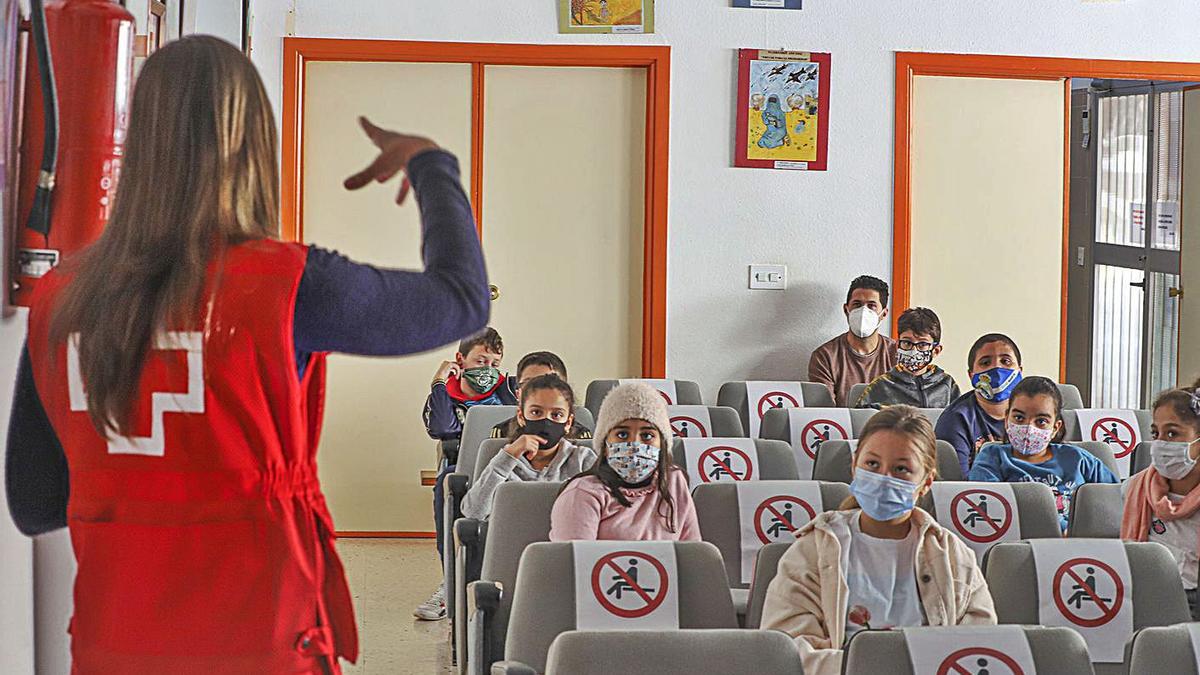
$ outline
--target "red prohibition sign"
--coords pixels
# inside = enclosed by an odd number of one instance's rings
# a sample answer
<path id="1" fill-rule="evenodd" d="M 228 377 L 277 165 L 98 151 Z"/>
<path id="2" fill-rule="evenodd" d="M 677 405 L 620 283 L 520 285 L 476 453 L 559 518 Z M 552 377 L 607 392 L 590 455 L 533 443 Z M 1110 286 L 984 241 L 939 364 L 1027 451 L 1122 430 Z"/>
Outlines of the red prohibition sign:
<path id="1" fill-rule="evenodd" d="M 702 482 L 707 483 L 722 480 L 718 478 L 710 477 L 705 469 L 706 460 L 711 459 L 717 468 L 721 468 L 733 481 L 748 481 L 752 479 L 753 466 L 750 459 L 744 451 L 732 446 L 715 446 L 702 452 L 698 461 L 698 473 Z M 745 462 L 746 472 L 738 478 L 738 472 L 733 471 L 732 466 L 716 455 L 717 451 L 728 452 L 739 457 Z"/>
<path id="2" fill-rule="evenodd" d="M 1062 564 L 1053 577 L 1052 590 L 1055 604 L 1065 618 L 1075 624 L 1087 628 L 1095 628 L 1106 624 L 1116 617 L 1123 603 L 1125 590 L 1122 580 L 1113 568 L 1101 561 L 1087 558 L 1074 558 Z M 1097 619 L 1087 619 L 1079 617 L 1072 613 L 1061 596 L 1059 588 L 1064 576 L 1068 577 L 1083 590 L 1103 613 Z M 1085 565 L 1098 568 L 1111 576 L 1115 586 L 1115 597 L 1111 601 L 1111 606 L 1097 595 L 1072 568 L 1080 565 Z"/>
<path id="3" fill-rule="evenodd" d="M 810 520 L 816 517 L 816 512 L 811 505 L 801 499 L 786 495 L 767 498 L 757 508 L 754 516 L 755 532 L 763 544 L 771 544 L 774 540 L 764 531 L 762 520 L 764 514 L 768 512 L 773 516 L 783 522 L 789 522 L 780 511 L 785 510 L 779 505 L 788 504 L 794 504 L 799 506 L 807 513 Z M 799 527 L 793 526 L 788 529 L 794 533 Z"/>
<path id="4" fill-rule="evenodd" d="M 819 425 L 825 425 L 830 426 L 831 430 L 836 429 L 841 435 L 841 439 L 836 440 L 847 440 L 849 435 L 843 427 L 835 421 L 824 419 L 814 419 L 807 424 L 802 430 L 800 438 L 805 452 L 812 459 L 816 460 L 816 453 L 813 448 L 813 444 L 809 442 L 809 433 L 817 434 L 816 427 Z M 836 439 L 831 438 L 827 439 L 822 439 L 822 442 Z"/>
<path id="5" fill-rule="evenodd" d="M 708 437 L 709 433 L 703 424 L 697 419 L 687 416 L 678 416 L 670 419 L 672 430 L 677 436 L 684 436 L 678 432 L 677 423 L 688 423 L 694 426 L 699 432 L 698 437 Z"/>
<path id="6" fill-rule="evenodd" d="M 643 617 L 655 611 L 665 599 L 670 581 L 666 569 L 662 563 L 648 554 L 636 551 L 620 551 L 602 556 L 594 565 L 591 577 L 591 584 L 594 596 L 602 607 L 618 617 L 632 619 Z M 617 573 L 619 580 L 630 586 L 645 604 L 641 608 L 627 609 L 618 606 L 608 599 L 601 578 L 606 569 Z M 616 560 L 622 558 L 648 561 L 658 574 L 659 581 L 656 595 L 652 596 L 638 584 Z"/>
<path id="7" fill-rule="evenodd" d="M 962 491 L 953 498 L 949 506 L 951 519 L 958 533 L 972 542 L 983 544 L 992 543 L 1004 535 L 1011 527 L 1014 515 L 1012 507 L 1005 497 L 996 492 L 985 489 L 972 489 Z M 977 522 L 984 522 L 990 530 L 987 534 L 981 535 L 976 534 L 960 519 L 958 509 L 962 503 L 966 503 L 968 512 L 977 516 Z M 1004 512 L 1003 517 L 999 526 L 991 520 L 999 514 L 992 513 L 982 507 L 979 496 L 985 496 L 993 499 L 1003 506 Z"/>
<path id="8" fill-rule="evenodd" d="M 1118 459 L 1122 459 L 1130 454 L 1136 445 L 1137 434 L 1132 426 L 1124 419 L 1110 417 L 1097 420 L 1091 431 L 1092 440 L 1106 442 L 1117 445 L 1121 450 L 1113 454 Z M 1128 432 L 1128 441 L 1122 440 L 1119 430 L 1115 432 L 1103 426 L 1106 424 L 1123 427 Z"/>
<path id="9" fill-rule="evenodd" d="M 674 403 L 669 395 L 665 392 L 661 390 L 657 390 L 660 395 L 666 401 L 667 405 L 674 405 Z"/>
<path id="10" fill-rule="evenodd" d="M 776 406 L 769 400 L 773 397 L 780 399 L 778 402 L 782 403 L 784 399 L 791 404 L 790 407 L 799 407 L 799 403 L 794 396 L 785 392 L 773 391 L 762 396 L 757 404 L 758 414 L 760 418 L 764 417 L 766 411 L 771 409 L 789 407 L 785 405 Z"/>
<path id="11" fill-rule="evenodd" d="M 964 659 L 972 658 L 989 657 L 995 659 L 1009 668 L 1013 675 L 1024 675 L 1024 672 L 1016 661 L 1006 654 L 997 650 L 985 647 L 971 647 L 962 649 L 951 654 L 942 662 L 937 671 L 937 675 L 974 675 L 980 670 L 973 664 L 965 667 L 960 662 Z"/>

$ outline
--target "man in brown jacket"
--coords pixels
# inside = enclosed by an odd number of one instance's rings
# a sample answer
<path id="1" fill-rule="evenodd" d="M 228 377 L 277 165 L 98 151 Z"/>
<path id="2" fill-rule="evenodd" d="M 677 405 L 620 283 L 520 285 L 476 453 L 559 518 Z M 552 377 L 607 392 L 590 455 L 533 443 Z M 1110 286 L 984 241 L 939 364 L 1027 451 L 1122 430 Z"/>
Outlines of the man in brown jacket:
<path id="1" fill-rule="evenodd" d="M 878 329 L 888 314 L 889 287 L 887 283 L 875 277 L 863 275 L 857 278 L 851 283 L 843 310 L 849 324 L 849 330 L 818 347 L 811 355 L 808 380 L 825 384 L 830 390 L 838 407 L 848 407 L 854 403 L 848 400 L 852 385 L 869 383 L 896 365 L 896 344 L 891 338 L 879 334 Z"/>

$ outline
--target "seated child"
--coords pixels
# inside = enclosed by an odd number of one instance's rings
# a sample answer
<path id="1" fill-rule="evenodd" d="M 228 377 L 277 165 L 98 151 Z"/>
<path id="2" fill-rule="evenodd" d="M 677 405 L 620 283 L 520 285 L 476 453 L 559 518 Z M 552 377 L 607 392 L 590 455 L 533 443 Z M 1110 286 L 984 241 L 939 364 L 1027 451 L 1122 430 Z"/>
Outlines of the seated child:
<path id="1" fill-rule="evenodd" d="M 777 573 L 767 590 L 760 627 L 784 632 L 793 637 L 802 655 L 803 672 L 809 675 L 839 675 L 844 648 L 850 638 L 860 630 L 997 623 L 992 598 L 972 550 L 914 503 L 930 489 L 937 468 L 936 443 L 931 423 L 917 410 L 908 406 L 891 406 L 873 416 L 863 430 L 854 459 L 851 495 L 839 510 L 823 512 L 797 532 L 797 538 L 780 560 Z"/>
<path id="2" fill-rule="evenodd" d="M 1071 499 L 1077 486 L 1086 483 L 1119 483 L 1117 477 L 1096 457 L 1086 450 L 1076 446 L 1054 442 L 1061 439 L 1063 427 L 1061 416 L 1062 398 L 1057 385 L 1047 377 L 1026 377 L 1013 390 L 1006 421 L 1006 443 L 985 445 L 977 456 L 967 480 L 993 482 L 1040 482 L 1049 485 L 1054 492 L 1062 530 L 1066 532 Z"/>
<path id="3" fill-rule="evenodd" d="M 959 396 L 959 388 L 953 377 L 932 362 L 943 350 L 941 343 L 942 331 L 938 316 L 930 309 L 918 307 L 906 310 L 898 319 L 897 365 L 872 381 L 854 405 L 858 408 L 880 408 L 891 405 L 909 405 L 921 408 L 946 408 Z"/>
<path id="4" fill-rule="evenodd" d="M 567 369 L 561 358 L 552 352 L 540 351 L 527 354 L 519 361 L 516 372 L 517 388 L 518 396 L 526 383 L 535 378 L 549 374 L 555 374 L 564 381 L 568 381 Z M 520 425 L 517 418 L 513 417 L 493 427 L 491 438 L 510 438 Z M 588 439 L 592 437 L 591 431 L 574 420 L 568 427 L 566 439 Z"/>
<path id="5" fill-rule="evenodd" d="M 1125 484 L 1125 499 L 1120 538 L 1129 541 L 1149 541 L 1164 544 L 1177 561 L 1193 620 L 1200 620 L 1200 609 L 1197 602 L 1198 568 L 1200 564 L 1200 467 L 1197 463 L 1200 445 L 1200 379 L 1189 388 L 1169 390 L 1160 395 L 1154 404 L 1152 434 L 1154 440 L 1148 445 L 1151 456 L 1151 467 L 1131 477 Z"/>
<path id="6" fill-rule="evenodd" d="M 574 395 L 570 386 L 557 375 L 547 374 L 529 380 L 520 387 L 520 404 L 517 417 L 518 425 L 510 437 L 511 442 L 493 457 L 467 492 L 462 503 L 462 512 L 467 518 L 485 519 L 490 515 L 496 489 L 500 484 L 511 481 L 542 482 L 563 481 L 590 467 L 596 459 L 596 453 L 590 448 L 573 444 L 564 436 L 574 420 Z"/>
<path id="7" fill-rule="evenodd" d="M 498 369 L 503 356 L 503 342 L 498 332 L 489 326 L 478 334 L 461 341 L 454 361 L 444 362 L 435 375 L 423 412 L 424 421 L 429 436 L 435 440 L 452 441 L 460 439 L 467 411 L 476 405 L 516 405 L 516 397 L 511 385 L 511 378 L 506 378 Z M 436 541 L 439 558 L 443 552 L 444 521 L 443 509 L 445 476 L 455 471 L 458 453 L 457 449 L 448 452 L 433 488 Z M 439 620 L 446 617 L 443 588 L 439 586 L 433 595 L 414 610 L 413 615 L 422 620 Z"/>
<path id="8" fill-rule="evenodd" d="M 940 416 L 935 429 L 938 439 L 948 441 L 957 451 L 963 476 L 969 475 L 970 466 L 979 450 L 985 443 L 1002 441 L 1004 437 L 1004 424 L 1011 392 L 1022 379 L 1021 352 L 1013 340 L 1006 335 L 991 333 L 980 337 L 969 350 L 968 369 L 973 388 L 953 402 Z"/>
<path id="9" fill-rule="evenodd" d="M 695 509 L 684 471 L 673 465 L 670 452 L 671 428 L 665 401 L 655 389 L 643 383 L 627 383 L 612 390 L 603 401 L 597 420 L 595 440 L 599 457 L 590 469 L 572 478 L 562 489 L 552 509 L 550 539 L 555 542 L 578 540 L 676 540 L 699 541 L 700 536 Z"/>

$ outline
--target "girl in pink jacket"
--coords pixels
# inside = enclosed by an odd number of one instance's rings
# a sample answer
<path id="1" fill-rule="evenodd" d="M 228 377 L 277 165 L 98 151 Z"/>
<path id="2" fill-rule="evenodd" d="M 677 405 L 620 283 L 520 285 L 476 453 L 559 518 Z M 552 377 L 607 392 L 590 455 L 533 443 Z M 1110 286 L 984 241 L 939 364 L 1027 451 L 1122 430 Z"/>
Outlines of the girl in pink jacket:
<path id="1" fill-rule="evenodd" d="M 893 405 L 874 415 L 863 430 L 855 456 L 850 498 L 836 511 L 822 513 L 797 533 L 797 540 L 780 560 L 778 571 L 767 592 L 761 627 L 791 634 L 801 650 L 806 675 L 840 674 L 844 645 L 858 630 L 996 623 L 993 602 L 972 550 L 914 503 L 929 490 L 936 473 L 936 443 L 932 425 L 915 407 Z"/>
<path id="2" fill-rule="evenodd" d="M 670 422 L 664 399 L 654 388 L 642 383 L 629 383 L 615 388 L 604 399 L 597 419 L 594 440 L 599 457 L 590 469 L 575 476 L 563 488 L 552 509 L 550 540 L 556 542 L 578 540 L 677 540 L 700 541 L 700 534 L 694 506 L 684 472 L 673 465 L 669 445 L 672 440 Z"/>

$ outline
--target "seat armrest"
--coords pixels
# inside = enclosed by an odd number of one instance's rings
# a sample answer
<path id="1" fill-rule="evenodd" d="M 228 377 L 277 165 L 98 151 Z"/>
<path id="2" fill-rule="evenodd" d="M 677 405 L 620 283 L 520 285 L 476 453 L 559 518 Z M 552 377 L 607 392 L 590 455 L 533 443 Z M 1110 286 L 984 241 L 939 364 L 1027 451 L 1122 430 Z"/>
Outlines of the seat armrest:
<path id="1" fill-rule="evenodd" d="M 515 661 L 499 661 L 492 665 L 490 671 L 491 675 L 538 675 L 537 671 L 531 667 L 523 663 Z"/>
<path id="2" fill-rule="evenodd" d="M 494 644 L 493 635 L 495 628 L 496 615 L 503 593 L 502 585 L 497 582 L 483 580 L 472 582 L 467 588 L 467 605 L 465 618 L 468 622 L 467 658 L 468 672 L 474 675 L 484 675 L 489 672 L 493 663 L 502 660 L 504 654 L 498 653 L 498 646 Z"/>
<path id="3" fill-rule="evenodd" d="M 445 466 L 455 465 L 459 454 L 460 442 L 458 439 L 447 439 L 438 442 L 437 447 L 439 461 L 439 465 Z M 443 465 L 442 460 L 446 463 Z"/>

